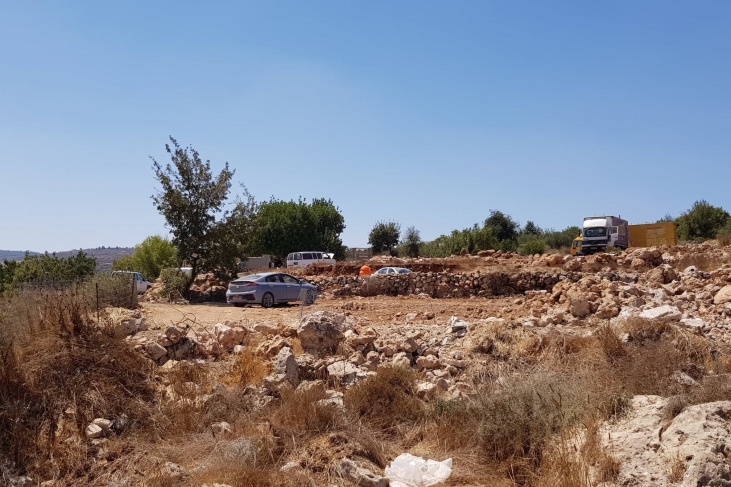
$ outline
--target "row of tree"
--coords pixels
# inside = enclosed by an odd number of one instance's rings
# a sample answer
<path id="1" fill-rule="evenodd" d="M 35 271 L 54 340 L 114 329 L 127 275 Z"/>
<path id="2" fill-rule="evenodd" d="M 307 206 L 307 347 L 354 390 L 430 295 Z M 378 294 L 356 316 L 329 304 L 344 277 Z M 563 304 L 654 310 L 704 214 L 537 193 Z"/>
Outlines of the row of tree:
<path id="1" fill-rule="evenodd" d="M 375 254 L 387 253 L 394 256 L 423 257 L 444 257 L 461 253 L 475 253 L 483 250 L 498 249 L 508 251 L 518 251 L 523 254 L 542 254 L 548 249 L 568 248 L 575 237 L 582 231 L 578 226 L 571 226 L 559 231 L 552 229 L 542 229 L 533 222 L 529 220 L 523 228 L 508 215 L 493 209 L 489 216 L 481 225 L 477 224 L 462 230 L 454 230 L 448 235 L 442 235 L 431 242 L 423 242 L 417 229 L 409 226 L 402 236 L 400 223 L 392 221 L 380 221 L 375 224 L 370 233 L 368 242 Z M 691 208 L 676 218 L 667 215 L 657 222 L 676 222 L 678 230 L 678 240 L 688 242 L 695 242 L 722 237 L 731 238 L 731 215 L 721 207 L 715 207 L 703 199 L 695 202 Z"/>
<path id="2" fill-rule="evenodd" d="M 0 264 L 0 295 L 9 290 L 16 289 L 20 284 L 36 282 L 45 283 L 51 281 L 77 281 L 94 275 L 97 263 L 95 258 L 87 256 L 83 251 L 79 251 L 77 255 L 65 258 L 58 257 L 54 254 L 48 254 L 34 255 L 26 254 L 22 261 L 6 260 Z"/>
<path id="3" fill-rule="evenodd" d="M 164 166 L 152 158 L 155 177 L 161 188 L 152 197 L 155 206 L 163 216 L 172 236 L 171 243 L 159 237 L 151 237 L 137 247 L 134 255 L 115 264 L 115 268 L 137 270 L 155 279 L 163 267 L 177 267 L 184 263 L 192 268 L 186 290 L 199 272 L 212 271 L 224 276 L 231 276 L 244 256 L 271 254 L 275 259 L 284 260 L 289 252 L 308 249 L 335 253 L 336 258 L 343 259 L 346 250 L 340 236 L 345 228 L 344 218 L 337 207 L 328 199 L 285 201 L 272 199 L 258 204 L 243 184 L 240 193 L 229 203 L 230 192 L 235 171 L 226 164 L 218 175 L 212 173 L 210 161 L 203 161 L 193 147 L 182 148 L 172 136 L 166 150 L 172 160 Z M 368 242 L 374 253 L 408 256 L 443 257 L 460 253 L 494 249 L 527 253 L 543 253 L 546 249 L 568 247 L 581 230 L 574 225 L 562 230 L 542 229 L 529 220 L 523 228 L 508 215 L 493 209 L 483 223 L 441 236 L 430 242 L 423 242 L 417 229 L 411 225 L 402 235 L 400 222 L 378 221 L 370 232 Z M 711 238 L 731 225 L 728 212 L 700 200 L 678 218 L 664 217 L 678 223 L 680 238 L 684 240 Z"/>

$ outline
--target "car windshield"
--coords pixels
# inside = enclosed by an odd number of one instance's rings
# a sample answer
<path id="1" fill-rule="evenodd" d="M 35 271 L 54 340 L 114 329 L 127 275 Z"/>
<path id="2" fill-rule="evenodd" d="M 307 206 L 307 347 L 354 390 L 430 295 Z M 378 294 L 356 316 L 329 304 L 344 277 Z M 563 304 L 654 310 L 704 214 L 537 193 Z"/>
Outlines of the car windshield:
<path id="1" fill-rule="evenodd" d="M 593 227 L 595 228 L 590 228 L 584 229 L 584 237 L 601 237 L 606 236 L 606 228 L 602 227 Z"/>

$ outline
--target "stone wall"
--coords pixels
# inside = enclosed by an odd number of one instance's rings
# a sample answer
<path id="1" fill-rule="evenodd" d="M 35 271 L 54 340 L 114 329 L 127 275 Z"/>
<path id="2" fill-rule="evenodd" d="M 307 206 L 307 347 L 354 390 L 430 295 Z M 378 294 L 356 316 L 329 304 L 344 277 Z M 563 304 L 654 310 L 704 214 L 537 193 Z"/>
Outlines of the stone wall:
<path id="1" fill-rule="evenodd" d="M 308 281 L 318 286 L 321 292 L 330 291 L 336 296 L 414 295 L 425 294 L 435 298 L 463 298 L 473 296 L 485 297 L 514 295 L 533 290 L 551 290 L 560 280 L 567 279 L 575 280 L 580 277 L 578 273 L 555 270 L 550 271 L 526 271 L 514 273 L 501 272 L 456 274 L 445 272 L 429 272 L 423 273 L 413 272 L 408 275 L 384 276 L 373 276 L 357 279 L 353 276 L 324 276 L 308 277 Z"/>

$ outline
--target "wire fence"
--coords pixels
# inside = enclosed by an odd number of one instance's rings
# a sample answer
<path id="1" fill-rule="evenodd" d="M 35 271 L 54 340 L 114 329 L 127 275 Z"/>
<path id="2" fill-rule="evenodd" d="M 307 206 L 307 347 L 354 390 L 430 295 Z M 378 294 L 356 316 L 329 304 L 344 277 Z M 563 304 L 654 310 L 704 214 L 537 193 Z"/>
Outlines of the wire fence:
<path id="1" fill-rule="evenodd" d="M 62 295 L 71 296 L 83 301 L 88 308 L 96 311 L 98 315 L 101 310 L 107 307 L 135 308 L 138 304 L 138 295 L 135 282 L 132 276 L 122 275 L 97 274 L 89 280 L 37 280 L 18 284 L 18 292 L 22 294 L 37 294 L 46 299 L 59 299 Z"/>

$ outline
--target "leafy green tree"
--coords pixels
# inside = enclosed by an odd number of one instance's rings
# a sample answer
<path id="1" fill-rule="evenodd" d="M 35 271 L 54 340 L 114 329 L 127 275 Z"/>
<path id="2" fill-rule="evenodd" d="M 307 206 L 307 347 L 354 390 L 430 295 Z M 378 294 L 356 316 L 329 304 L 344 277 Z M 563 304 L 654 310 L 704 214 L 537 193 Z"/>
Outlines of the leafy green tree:
<path id="1" fill-rule="evenodd" d="M 13 260 L 4 260 L 4 262 L 0 264 L 0 296 L 6 291 L 11 289 L 13 285 L 14 278 L 16 270 L 20 262 Z"/>
<path id="2" fill-rule="evenodd" d="M 684 213 L 677 219 L 678 229 L 678 237 L 682 240 L 700 240 L 716 238 L 718 231 L 724 227 L 731 220 L 731 215 L 721 207 L 716 207 L 703 200 L 699 200 L 694 203 L 693 207 Z"/>
<path id="3" fill-rule="evenodd" d="M 15 265 L 12 279 L 13 285 L 35 281 L 67 281 L 83 279 L 94 275 L 97 263 L 95 258 L 87 256 L 83 251 L 79 250 L 77 255 L 62 259 L 55 254 L 30 255 L 26 253 L 24 260 Z"/>
<path id="4" fill-rule="evenodd" d="M 461 230 L 453 230 L 449 236 L 443 235 L 433 241 L 421 244 L 421 255 L 425 257 L 430 257 L 437 258 L 460 254 L 464 251 L 473 254 L 483 250 L 496 249 L 499 244 L 497 240 L 492 234 L 491 229 L 474 224 L 472 227 Z"/>
<path id="5" fill-rule="evenodd" d="M 522 230 L 521 234 L 528 236 L 539 236 L 543 234 L 543 230 L 539 227 L 532 221 L 528 221 L 525 226 Z"/>
<path id="6" fill-rule="evenodd" d="M 330 200 L 314 199 L 309 203 L 302 199 L 298 201 L 284 201 L 272 199 L 268 202 L 262 203 L 256 216 L 253 247 L 257 252 L 270 254 L 278 259 L 284 259 L 289 252 L 308 250 L 314 250 L 334 253 L 337 259 L 344 259 L 345 249 L 339 236 L 345 228 L 344 218 L 337 207 Z"/>
<path id="7" fill-rule="evenodd" d="M 490 229 L 493 235 L 498 241 L 502 250 L 514 250 L 517 248 L 519 231 L 519 225 L 508 215 L 496 210 L 491 210 L 490 215 L 485 221 L 484 226 Z"/>
<path id="8" fill-rule="evenodd" d="M 660 223 L 675 222 L 675 218 L 674 218 L 668 213 L 663 217 L 656 221 L 658 222 L 655 223 Z"/>
<path id="9" fill-rule="evenodd" d="M 533 237 L 523 242 L 519 248 L 519 253 L 522 255 L 541 255 L 545 253 L 546 247 L 546 243 L 542 240 L 536 237 Z"/>
<path id="10" fill-rule="evenodd" d="M 234 173 L 226 163 L 223 170 L 217 176 L 213 177 L 210 161 L 202 161 L 198 152 L 191 147 L 182 148 L 173 137 L 169 137 L 171 144 L 166 144 L 166 150 L 173 162 L 163 166 L 151 157 L 156 178 L 161 188 L 152 198 L 158 210 L 164 217 L 173 237 L 171 242 L 178 250 L 180 258 L 193 268 L 185 289 L 186 294 L 198 273 L 209 271 L 220 271 L 221 266 L 234 266 L 235 256 L 229 255 L 222 256 L 216 239 L 222 234 L 227 234 L 226 223 L 227 214 L 224 209 Z"/>
<path id="11" fill-rule="evenodd" d="M 420 233 L 414 226 L 410 226 L 405 231 L 403 244 L 406 249 L 406 255 L 413 258 L 419 258 L 419 250 L 422 243 Z"/>
<path id="12" fill-rule="evenodd" d="M 570 226 L 561 231 L 556 231 L 552 229 L 544 232 L 543 239 L 550 248 L 557 249 L 568 247 L 570 247 L 574 239 L 581 234 L 581 229 L 577 226 Z"/>
<path id="13" fill-rule="evenodd" d="M 380 221 L 375 224 L 370 233 L 368 243 L 372 248 L 374 255 L 388 251 L 389 255 L 395 255 L 394 249 L 398 245 L 400 233 L 400 224 L 393 221 Z"/>
<path id="14" fill-rule="evenodd" d="M 137 245 L 132 255 L 115 260 L 112 267 L 116 270 L 126 270 L 140 272 L 149 279 L 153 280 L 160 276 L 160 271 L 164 268 L 176 267 L 179 263 L 179 259 L 177 249 L 166 239 L 160 236 L 150 236 L 144 240 L 141 244 Z"/>

